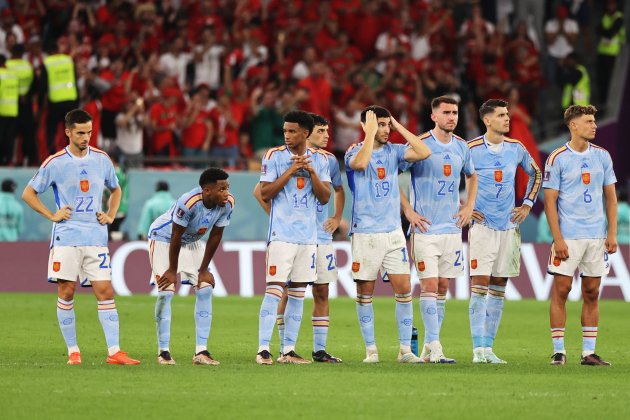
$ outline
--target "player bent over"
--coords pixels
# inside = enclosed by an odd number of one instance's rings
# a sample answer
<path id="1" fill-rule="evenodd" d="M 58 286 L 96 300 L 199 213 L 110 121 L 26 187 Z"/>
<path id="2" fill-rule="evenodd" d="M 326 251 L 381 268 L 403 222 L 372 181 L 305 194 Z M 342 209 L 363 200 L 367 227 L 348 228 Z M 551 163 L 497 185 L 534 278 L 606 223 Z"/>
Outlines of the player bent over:
<path id="1" fill-rule="evenodd" d="M 473 211 L 477 189 L 477 177 L 466 141 L 453 134 L 458 120 L 458 102 L 451 97 L 441 96 L 432 100 L 431 105 L 432 110 L 431 118 L 435 123 L 435 128 L 420 137 L 431 150 L 431 157 L 415 163 L 411 167 L 410 198 L 413 208 L 402 193 L 401 204 L 406 216 L 412 224 L 412 254 L 421 282 L 420 309 L 425 329 L 423 350 L 420 357 L 426 362 L 439 363 L 455 363 L 455 360 L 444 356 L 440 339 L 440 333 L 445 311 L 445 300 L 450 278 L 455 278 L 463 273 L 464 265 L 462 251 L 462 227 L 468 224 Z M 466 177 L 467 190 L 467 203 L 460 207 L 459 188 L 462 171 Z"/>
<path id="2" fill-rule="evenodd" d="M 473 363 L 484 363 L 503 364 L 508 363 L 495 355 L 493 345 L 503 312 L 505 291 L 508 278 L 518 276 L 520 269 L 520 248 L 521 238 L 519 226 L 528 215 L 539 193 L 542 182 L 542 175 L 536 163 L 521 142 L 505 137 L 511 127 L 506 101 L 491 99 L 481 105 L 479 114 L 487 129 L 484 135 L 467 142 L 478 177 L 478 190 L 472 224 L 469 231 L 469 251 L 471 286 L 471 297 L 469 305 L 469 317 L 473 346 Z M 522 206 L 515 208 L 515 176 L 518 165 L 530 176 Z"/>
<path id="3" fill-rule="evenodd" d="M 375 284 L 379 271 L 389 279 L 395 294 L 396 304 L 396 320 L 399 333 L 400 349 L 397 360 L 402 363 L 422 363 L 421 359 L 413 354 L 410 347 L 413 321 L 413 308 L 411 292 L 409 263 L 405 237 L 401 227 L 398 176 L 399 166 L 427 158 L 431 153 L 430 149 L 416 136 L 407 130 L 393 118 L 387 109 L 377 106 L 370 106 L 361 112 L 361 121 L 365 134 L 364 141 L 350 147 L 344 156 L 349 185 L 353 196 L 353 207 L 351 227 L 352 273 L 357 286 L 357 314 L 366 349 L 365 363 L 379 363 L 379 358 L 374 333 L 374 316 L 372 301 Z M 391 125 L 408 141 L 408 145 L 390 144 L 388 140 Z"/>
<path id="4" fill-rule="evenodd" d="M 616 179 L 610 155 L 606 150 L 592 143 L 596 133 L 595 114 L 597 110 L 593 105 L 585 106 L 573 105 L 564 112 L 564 119 L 571 133 L 570 141 L 550 154 L 546 163 L 544 178 L 545 211 L 553 240 L 549 261 L 548 272 L 554 275 L 550 308 L 550 325 L 554 352 L 551 365 L 564 365 L 566 361 L 566 351 L 564 345 L 564 336 L 566 320 L 566 301 L 571 288 L 574 274 L 577 268 L 582 278 L 582 293 L 583 301 L 581 318 L 582 328 L 582 365 L 611 365 L 595 353 L 595 349 L 599 320 L 598 302 L 601 277 L 609 273 L 608 255 L 617 251 L 617 202 L 615 188 Z M 606 217 L 602 211 L 605 207 Z"/>
<path id="5" fill-rule="evenodd" d="M 342 183 L 339 164 L 334 155 L 324 150 L 329 140 L 328 122 L 324 117 L 311 113 L 314 123 L 313 131 L 307 140 L 307 146 L 325 155 L 329 163 L 331 181 L 334 192 L 334 215 L 329 218 L 328 205 L 317 202 L 317 240 L 316 265 L 317 279 L 312 287 L 313 299 L 312 325 L 313 329 L 313 350 L 312 357 L 314 362 L 337 363 L 342 362 L 340 358 L 333 356 L 326 351 L 327 340 L 329 328 L 329 284 L 337 280 L 336 256 L 332 244 L 332 234 L 338 227 L 342 216 L 345 198 L 345 194 Z M 285 287 L 281 301 L 278 307 L 277 323 L 280 340 L 280 353 L 279 362 L 283 361 L 283 348 L 285 321 L 284 311 L 289 298 Z M 263 201 L 260 195 L 260 184 L 257 184 L 254 190 L 254 195 L 266 212 L 270 215 L 271 207 L 269 203 Z"/>
<path id="6" fill-rule="evenodd" d="M 170 353 L 171 301 L 173 297 L 178 272 L 183 284 L 189 284 L 195 287 L 196 299 L 194 313 L 196 332 L 196 349 L 191 362 L 196 365 L 219 365 L 206 348 L 212 320 L 212 296 L 215 280 L 208 267 L 221 241 L 224 228 L 229 225 L 231 215 L 235 205 L 234 197 L 229 193 L 228 174 L 220 168 L 208 168 L 199 177 L 199 186 L 181 196 L 171 208 L 153 222 L 148 233 L 149 243 L 149 257 L 152 270 L 151 284 L 158 284 L 158 296 L 155 309 L 158 341 L 158 363 L 166 365 L 176 364 Z M 204 249 L 201 239 L 208 230 L 211 230 Z"/>
<path id="7" fill-rule="evenodd" d="M 108 234 L 106 224 L 112 224 L 120 203 L 121 193 L 112 162 L 107 154 L 88 145 L 92 130 L 92 117 L 86 111 L 75 109 L 65 115 L 65 134 L 69 140 L 69 145 L 57 153 L 47 158 L 23 192 L 22 198 L 34 210 L 53 222 L 53 227 L 48 266 L 48 281 L 57 283 L 58 294 L 57 313 L 60 328 L 68 349 L 68 364 L 81 364 L 81 356 L 77 341 L 74 299 L 77 277 L 86 286 L 91 285 L 98 302 L 98 316 L 104 332 L 108 349 L 107 363 L 123 365 L 141 363 L 126 355 L 119 347 L 119 319 L 114 299 L 114 291 L 111 284 L 110 258 L 107 246 Z M 55 194 L 57 209 L 54 213 L 47 208 L 38 197 L 51 187 Z M 111 190 L 108 212 L 103 212 L 101 207 L 104 186 Z"/>

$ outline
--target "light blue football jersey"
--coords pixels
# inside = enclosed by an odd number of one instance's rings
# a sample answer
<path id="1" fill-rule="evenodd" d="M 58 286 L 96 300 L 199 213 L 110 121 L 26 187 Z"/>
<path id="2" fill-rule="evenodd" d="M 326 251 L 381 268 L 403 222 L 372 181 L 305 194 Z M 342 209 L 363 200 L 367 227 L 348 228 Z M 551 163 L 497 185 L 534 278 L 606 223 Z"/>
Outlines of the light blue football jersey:
<path id="1" fill-rule="evenodd" d="M 404 158 L 404 153 L 410 147 L 407 145 L 387 143 L 378 149 L 374 149 L 367 169 L 363 171 L 356 171 L 351 169 L 350 162 L 364 144 L 361 142 L 350 147 L 344 156 L 349 187 L 353 197 L 352 218 L 350 234 L 355 233 L 384 233 L 391 232 L 401 227 L 400 210 L 400 196 L 398 180 L 398 174 L 399 166 L 404 169 L 408 163 Z"/>
<path id="2" fill-rule="evenodd" d="M 317 245 L 318 222 L 317 217 L 317 201 L 312 189 L 312 183 L 309 171 L 303 170 L 292 175 L 291 179 L 277 195 L 272 199 L 268 237 L 268 242 L 277 241 L 299 244 Z M 277 179 L 291 167 L 293 155 L 287 145 L 269 149 L 262 161 L 260 182 L 273 182 Z M 313 168 L 322 182 L 331 183 L 328 157 L 324 153 L 307 147 L 306 154 L 310 160 L 310 164 Z"/>
<path id="3" fill-rule="evenodd" d="M 72 155 L 67 147 L 46 159 L 29 184 L 38 194 L 44 193 L 50 186 L 53 190 L 55 201 L 58 209 L 68 205 L 73 209 L 69 220 L 53 223 L 51 246 L 107 246 L 108 238 L 107 225 L 101 225 L 98 221 L 96 213 L 102 211 L 102 200 L 104 188 L 114 189 L 118 187 L 118 183 L 112 161 L 106 153 L 93 147 L 88 148 L 86 156 L 80 158 Z"/>
<path id="4" fill-rule="evenodd" d="M 518 226 L 518 224 L 511 222 L 512 214 L 511 212 L 515 205 L 515 177 L 517 168 L 519 164 L 529 176 L 529 180 L 523 202 L 531 207 L 536 200 L 542 184 L 542 173 L 533 159 L 522 143 L 517 140 L 506 138 L 497 152 L 492 151 L 486 142 L 484 135 L 468 142 L 474 166 L 478 176 L 478 193 L 476 198 L 475 209 L 483 214 L 486 219 L 481 223 L 494 230 L 507 230 Z"/>
<path id="5" fill-rule="evenodd" d="M 332 241 L 332 234 L 325 231 L 324 226 L 325 221 L 329 218 L 329 205 L 320 203 L 316 199 L 317 213 L 317 244 L 330 244 Z M 328 159 L 331 182 L 332 187 L 337 187 L 342 186 L 342 180 L 338 161 L 334 155 L 324 150 L 318 149 L 318 151 L 325 154 Z M 333 190 L 331 194 L 335 194 Z"/>
<path id="6" fill-rule="evenodd" d="M 543 187 L 559 191 L 557 206 L 561 233 L 564 239 L 570 239 L 607 238 L 606 221 L 603 196 L 603 187 L 617 182 L 610 155 L 606 150 L 591 143 L 585 152 L 578 152 L 570 148 L 569 143 L 567 143 L 550 154 L 546 162 L 543 183 Z"/>
<path id="7" fill-rule="evenodd" d="M 235 198 L 229 193 L 228 202 L 224 207 L 218 206 L 211 208 L 205 207 L 202 200 L 202 187 L 197 187 L 192 190 L 182 195 L 178 199 L 169 210 L 160 216 L 151 224 L 148 234 L 149 239 L 170 243 L 172 232 L 172 223 L 175 223 L 186 228 L 181 240 L 183 244 L 189 244 L 202 238 L 206 232 L 214 226 L 220 227 L 224 227 L 229 225 L 232 212 L 235 205 Z"/>
<path id="8" fill-rule="evenodd" d="M 457 220 L 453 218 L 459 210 L 460 204 L 459 190 L 462 171 L 468 177 L 474 173 L 475 169 L 467 143 L 462 139 L 454 135 L 448 144 L 441 143 L 430 131 L 420 137 L 431 150 L 432 154 L 427 159 L 416 162 L 411 166 L 410 201 L 417 213 L 427 218 L 431 223 L 426 234 L 448 234 L 461 232 L 461 228 L 457 227 Z M 421 233 L 417 227 L 414 232 Z"/>

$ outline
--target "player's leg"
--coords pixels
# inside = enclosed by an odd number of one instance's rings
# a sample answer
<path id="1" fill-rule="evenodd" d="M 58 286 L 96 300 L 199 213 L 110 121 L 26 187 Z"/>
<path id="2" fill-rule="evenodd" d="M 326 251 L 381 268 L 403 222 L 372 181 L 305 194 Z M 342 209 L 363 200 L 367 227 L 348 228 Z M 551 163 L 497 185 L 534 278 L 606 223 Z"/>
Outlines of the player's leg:
<path id="1" fill-rule="evenodd" d="M 450 279 L 448 278 L 439 277 L 438 286 L 437 304 L 438 322 L 439 330 L 441 330 L 445 316 L 446 308 L 446 296 L 448 291 Z"/>
<path id="2" fill-rule="evenodd" d="M 554 355 L 551 364 L 564 365 L 566 360 L 566 353 L 564 339 L 566 320 L 566 302 L 572 287 L 573 277 L 555 273 L 551 290 L 550 309 L 550 323 L 551 333 L 554 350 Z"/>
<path id="3" fill-rule="evenodd" d="M 119 333 L 119 318 L 114 299 L 114 292 L 111 281 L 111 263 L 108 248 L 104 247 L 89 246 L 79 248 L 83 254 L 81 257 L 82 265 L 82 269 L 85 276 L 91 283 L 98 305 L 98 315 L 105 337 L 108 350 L 107 364 L 130 365 L 140 364 L 140 361 L 128 357 L 126 353 L 120 350 Z"/>
<path id="4" fill-rule="evenodd" d="M 507 363 L 495 355 L 492 349 L 502 316 L 504 305 L 504 301 L 505 291 L 508 279 L 503 277 L 497 277 L 491 276 L 486 304 L 486 314 L 484 328 L 484 355 L 488 363 L 501 364 Z"/>
<path id="5" fill-rule="evenodd" d="M 337 272 L 335 252 L 332 244 L 321 244 L 317 246 L 317 260 L 316 264 L 317 274 L 317 279 L 312 288 L 314 301 L 313 304 L 312 321 L 313 333 L 313 351 L 312 355 L 313 361 L 318 362 L 338 363 L 343 360 L 330 354 L 326 350 L 330 319 L 329 312 L 329 284 L 337 280 Z"/>
<path id="6" fill-rule="evenodd" d="M 266 267 L 266 291 L 261 306 L 259 316 L 259 345 L 256 360 L 257 364 L 271 365 L 273 362 L 269 347 L 276 319 L 278 306 L 282 298 L 284 287 L 289 277 L 290 271 L 298 249 L 296 244 L 291 244 L 278 241 L 274 241 L 269 243 L 267 250 Z"/>
<path id="7" fill-rule="evenodd" d="M 429 362 L 429 343 L 435 340 L 435 335 L 438 334 L 437 317 L 437 286 L 439 247 L 436 239 L 438 235 L 428 235 L 413 233 L 411 238 L 412 254 L 416 269 L 420 280 L 421 290 L 419 305 L 424 327 L 424 337 L 422 350 L 420 356 L 425 362 Z"/>
<path id="8" fill-rule="evenodd" d="M 438 277 L 427 277 L 420 280 L 421 291 L 420 294 L 420 311 L 425 331 L 424 337 L 423 356 L 426 348 L 427 354 L 422 360 L 426 362 L 431 360 L 431 355 L 435 356 L 433 349 L 437 350 L 437 346 L 440 344 L 439 337 L 439 324 L 437 308 Z"/>
<path id="9" fill-rule="evenodd" d="M 165 288 L 158 290 L 158 294 L 155 306 L 155 313 L 156 329 L 158 344 L 158 363 L 164 365 L 173 365 L 176 363 L 170 353 L 170 335 L 172 311 L 171 304 L 175 291 L 175 285 L 170 285 Z M 169 244 L 164 242 L 159 241 L 149 240 L 149 260 L 152 271 L 150 284 L 155 285 L 160 276 L 168 269 L 168 250 Z"/>
<path id="10" fill-rule="evenodd" d="M 287 286 L 285 286 L 283 290 L 282 298 L 278 306 L 276 320 L 278 330 L 279 338 L 279 355 L 280 353 L 279 359 L 283 356 L 284 337 L 285 327 L 284 314 L 288 300 Z"/>
<path id="11" fill-rule="evenodd" d="M 76 247 L 54 247 L 50 250 L 48 266 L 48 281 L 57 283 L 58 292 L 57 307 L 57 316 L 60 329 L 68 350 L 69 359 L 67 364 L 81 364 L 81 360 L 80 351 L 77 343 L 76 324 L 76 318 L 74 308 L 74 294 L 76 286 L 76 280 L 80 272 L 79 262 Z"/>
<path id="12" fill-rule="evenodd" d="M 360 329 L 366 349 L 366 358 L 362 361 L 365 363 L 378 363 L 379 361 L 377 346 L 375 342 L 374 321 L 374 314 L 372 302 L 375 284 L 375 280 L 368 281 L 364 280 L 355 280 L 357 291 L 356 306 Z"/>

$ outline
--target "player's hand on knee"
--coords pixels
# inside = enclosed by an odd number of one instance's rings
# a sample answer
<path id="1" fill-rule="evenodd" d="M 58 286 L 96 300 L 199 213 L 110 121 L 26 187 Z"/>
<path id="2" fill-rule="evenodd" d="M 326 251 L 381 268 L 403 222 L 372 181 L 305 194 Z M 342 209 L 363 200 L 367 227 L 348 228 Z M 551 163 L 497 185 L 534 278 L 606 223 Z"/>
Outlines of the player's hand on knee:
<path id="1" fill-rule="evenodd" d="M 97 212 L 96 215 L 98 220 L 100 224 L 104 225 L 105 224 L 109 224 L 113 223 L 114 218 L 109 216 L 107 213 L 103 212 Z"/>
<path id="2" fill-rule="evenodd" d="M 557 241 L 554 240 L 554 256 L 562 260 L 569 258 L 568 247 L 566 243 L 563 239 L 561 239 Z"/>
<path id="3" fill-rule="evenodd" d="M 51 218 L 52 223 L 53 222 L 59 222 L 63 220 L 68 220 L 70 217 L 72 213 L 72 209 L 70 205 L 66 205 L 55 212 Z"/>
<path id="4" fill-rule="evenodd" d="M 610 254 L 616 253 L 618 245 L 616 236 L 613 236 L 609 235 L 605 241 L 605 245 L 606 251 Z"/>
<path id="5" fill-rule="evenodd" d="M 175 271 L 176 270 L 167 270 L 167 271 L 163 273 L 163 275 L 158 277 L 157 282 L 158 286 L 160 290 L 165 290 L 168 286 L 176 284 L 177 279 L 177 275 Z"/>
<path id="6" fill-rule="evenodd" d="M 211 285 L 214 289 L 215 284 L 215 280 L 213 275 L 210 271 L 206 270 L 202 270 L 199 272 L 198 279 L 198 287 L 200 287 L 202 283 L 206 283 Z"/>
<path id="7" fill-rule="evenodd" d="M 475 222 L 481 223 L 482 222 L 485 220 L 485 216 L 480 212 L 476 210 L 474 210 L 472 214 L 472 220 Z"/>

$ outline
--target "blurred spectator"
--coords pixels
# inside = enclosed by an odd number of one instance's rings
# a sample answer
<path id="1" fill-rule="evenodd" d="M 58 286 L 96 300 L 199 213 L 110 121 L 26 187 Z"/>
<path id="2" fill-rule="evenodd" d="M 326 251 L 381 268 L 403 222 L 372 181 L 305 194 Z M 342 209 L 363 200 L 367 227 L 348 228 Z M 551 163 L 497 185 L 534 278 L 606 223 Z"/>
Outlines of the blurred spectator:
<path id="1" fill-rule="evenodd" d="M 225 51 L 225 47 L 216 42 L 216 37 L 211 26 L 203 29 L 200 37 L 201 43 L 195 47 L 194 51 L 192 64 L 193 70 L 193 86 L 197 87 L 201 84 L 207 84 L 214 92 L 221 86 L 221 71 L 222 65 L 221 61 Z"/>
<path id="2" fill-rule="evenodd" d="M 179 118 L 177 103 L 181 94 L 178 89 L 173 87 L 167 87 L 162 92 L 163 100 L 157 102 L 152 105 L 149 111 L 149 119 L 148 126 L 152 134 L 148 148 L 149 154 L 157 156 L 175 156 L 175 131 L 177 127 L 178 116 Z"/>
<path id="3" fill-rule="evenodd" d="M 532 39 L 537 48 L 540 48 L 541 43 L 543 40 L 543 25 L 545 14 L 545 2 L 538 0 L 517 0 L 519 1 L 514 1 L 516 10 L 516 18 L 521 22 L 526 23 L 527 27 L 532 26 L 535 32 L 535 38 Z"/>
<path id="4" fill-rule="evenodd" d="M 310 75 L 299 82 L 298 85 L 304 96 L 304 100 L 301 105 L 301 108 L 306 111 L 315 113 L 323 116 L 327 119 L 330 119 L 331 111 L 332 89 L 328 80 L 327 67 L 324 61 L 317 61 L 312 67 Z"/>
<path id="5" fill-rule="evenodd" d="M 313 66 L 317 59 L 317 55 L 316 51 L 314 47 L 306 46 L 308 47 L 304 48 L 302 59 L 295 64 L 292 69 L 291 74 L 292 78 L 299 80 L 304 79 L 310 75 L 310 70 L 312 66 Z"/>
<path id="6" fill-rule="evenodd" d="M 206 85 L 202 85 L 197 88 L 187 106 L 182 119 L 182 155 L 185 157 L 208 158 L 211 143 L 214 133 L 214 126 L 211 118 L 211 113 L 208 108 L 209 96 L 209 87 Z M 206 165 L 202 162 L 195 162 L 190 164 L 191 167 L 198 168 L 202 168 Z"/>
<path id="7" fill-rule="evenodd" d="M 175 79 L 181 89 L 186 89 L 186 69 L 192 57 L 190 53 L 185 52 L 185 39 L 180 36 L 175 39 L 172 43 L 168 44 L 168 51 L 164 53 L 160 56 L 158 64 L 159 70 L 163 72 L 167 76 Z"/>
<path id="8" fill-rule="evenodd" d="M 117 138 L 115 118 L 122 111 L 131 89 L 132 73 L 124 69 L 124 60 L 119 57 L 114 59 L 109 67 L 100 72 L 100 79 L 107 82 L 107 87 L 101 96 L 102 109 L 101 114 L 102 121 L 101 126 L 101 132 L 103 139 L 103 149 L 107 151 L 113 151 L 113 146 Z M 135 68 L 133 73 L 138 72 Z"/>
<path id="9" fill-rule="evenodd" d="M 623 15 L 618 9 L 617 0 L 608 0 L 606 3 L 606 11 L 600 23 L 597 28 L 597 33 L 600 38 L 598 46 L 597 65 L 597 89 L 599 96 L 600 104 L 606 104 L 610 82 L 616 59 L 619 55 L 626 36 Z"/>
<path id="10" fill-rule="evenodd" d="M 25 41 L 24 34 L 21 27 L 16 23 L 11 8 L 5 8 L 0 13 L 0 53 L 8 57 L 11 55 L 11 46 L 7 45 L 8 34 L 12 34 L 15 36 L 14 41 L 17 44 L 23 44 Z"/>
<path id="11" fill-rule="evenodd" d="M 585 106 L 590 104 L 590 91 L 591 93 L 590 78 L 587 69 L 581 62 L 580 57 L 575 53 L 570 53 L 563 62 L 561 82 L 563 86 L 562 109 L 565 109 L 572 105 L 581 105 Z"/>
<path id="12" fill-rule="evenodd" d="M 535 114 L 537 109 L 538 101 L 538 91 L 544 82 L 539 60 L 539 52 L 535 44 L 528 34 L 526 22 L 521 21 L 516 24 L 513 37 L 509 41 L 506 47 L 507 63 L 507 68 L 511 69 L 511 79 L 519 88 L 519 95 L 524 106 L 531 114 Z"/>
<path id="13" fill-rule="evenodd" d="M 121 111 L 115 116 L 115 123 L 117 127 L 116 136 L 116 144 L 118 152 L 118 158 L 125 169 L 131 169 L 142 168 L 143 164 L 143 130 L 145 123 L 145 115 L 144 100 L 132 91 L 124 103 Z"/>
<path id="14" fill-rule="evenodd" d="M 628 202 L 628 196 L 626 188 L 618 184 L 617 192 L 618 206 L 618 243 L 627 245 L 630 244 L 630 206 Z"/>
<path id="15" fill-rule="evenodd" d="M 19 87 L 19 78 L 15 71 L 11 70 L 6 67 L 6 57 L 0 54 L 0 165 L 7 165 L 12 163 L 15 143 L 18 117 Z"/>
<path id="16" fill-rule="evenodd" d="M 112 223 L 108 227 L 109 239 L 115 241 L 126 239 L 125 235 L 121 230 L 121 226 L 125 219 L 128 211 L 129 201 L 128 177 L 126 172 L 126 168 L 120 165 L 117 159 L 112 159 L 115 167 L 115 172 L 122 194 L 120 204 L 117 212 Z M 102 208 L 107 209 L 111 193 L 109 189 L 104 189 Z"/>
<path id="17" fill-rule="evenodd" d="M 164 181 L 158 181 L 156 187 L 154 195 L 145 202 L 142 209 L 137 231 L 137 237 L 141 240 L 146 240 L 151 223 L 161 215 L 167 211 L 175 201 L 175 198 L 169 193 L 169 184 Z"/>
<path id="18" fill-rule="evenodd" d="M 343 156 L 348 148 L 353 144 L 359 141 L 362 133 L 363 132 L 360 125 L 360 115 L 363 105 L 355 99 L 350 99 L 344 108 L 338 109 L 335 113 L 335 127 L 333 143 L 333 149 L 336 155 Z"/>
<path id="19" fill-rule="evenodd" d="M 2 181 L 0 196 L 0 241 L 17 241 L 23 228 L 23 209 L 20 203 L 15 197 L 14 193 L 17 186 L 15 182 L 11 179 L 6 179 Z"/>
<path id="20" fill-rule="evenodd" d="M 377 63 L 376 70 L 383 75 L 385 73 L 386 61 L 401 49 L 408 48 L 409 46 L 409 38 L 406 34 L 402 33 L 401 22 L 398 20 L 392 20 L 388 29 L 384 32 L 380 33 L 375 42 L 375 48 L 379 62 Z"/>
<path id="21" fill-rule="evenodd" d="M 223 159 L 229 167 L 235 168 L 240 155 L 240 126 L 244 119 L 246 112 L 245 108 L 231 99 L 227 94 L 223 93 L 218 99 L 218 104 L 211 112 L 211 116 L 213 120 L 215 129 L 211 152 L 212 157 Z"/>
<path id="22" fill-rule="evenodd" d="M 548 48 L 548 54 L 556 60 L 561 60 L 573 52 L 577 37 L 579 33 L 579 28 L 576 21 L 569 18 L 569 12 L 565 6 L 558 6 L 556 10 L 556 17 L 547 21 L 545 28 L 545 32 Z"/>
<path id="23" fill-rule="evenodd" d="M 12 54 L 12 58 L 7 61 L 6 66 L 18 76 L 18 89 L 19 97 L 18 114 L 16 130 L 16 134 L 21 136 L 22 142 L 22 148 L 23 162 L 27 165 L 35 166 L 39 162 L 35 134 L 36 125 L 33 110 L 33 97 L 35 93 L 34 73 L 32 65 L 26 60 L 22 58 L 24 55 L 24 48 L 23 44 L 18 44 L 13 47 Z"/>
<path id="24" fill-rule="evenodd" d="M 284 144 L 283 127 L 283 115 L 276 106 L 277 94 L 276 90 L 270 90 L 264 91 L 258 88 L 252 95 L 252 111 L 254 116 L 251 127 L 251 136 L 254 154 L 257 160 L 261 160 L 268 149 L 274 147 Z"/>

